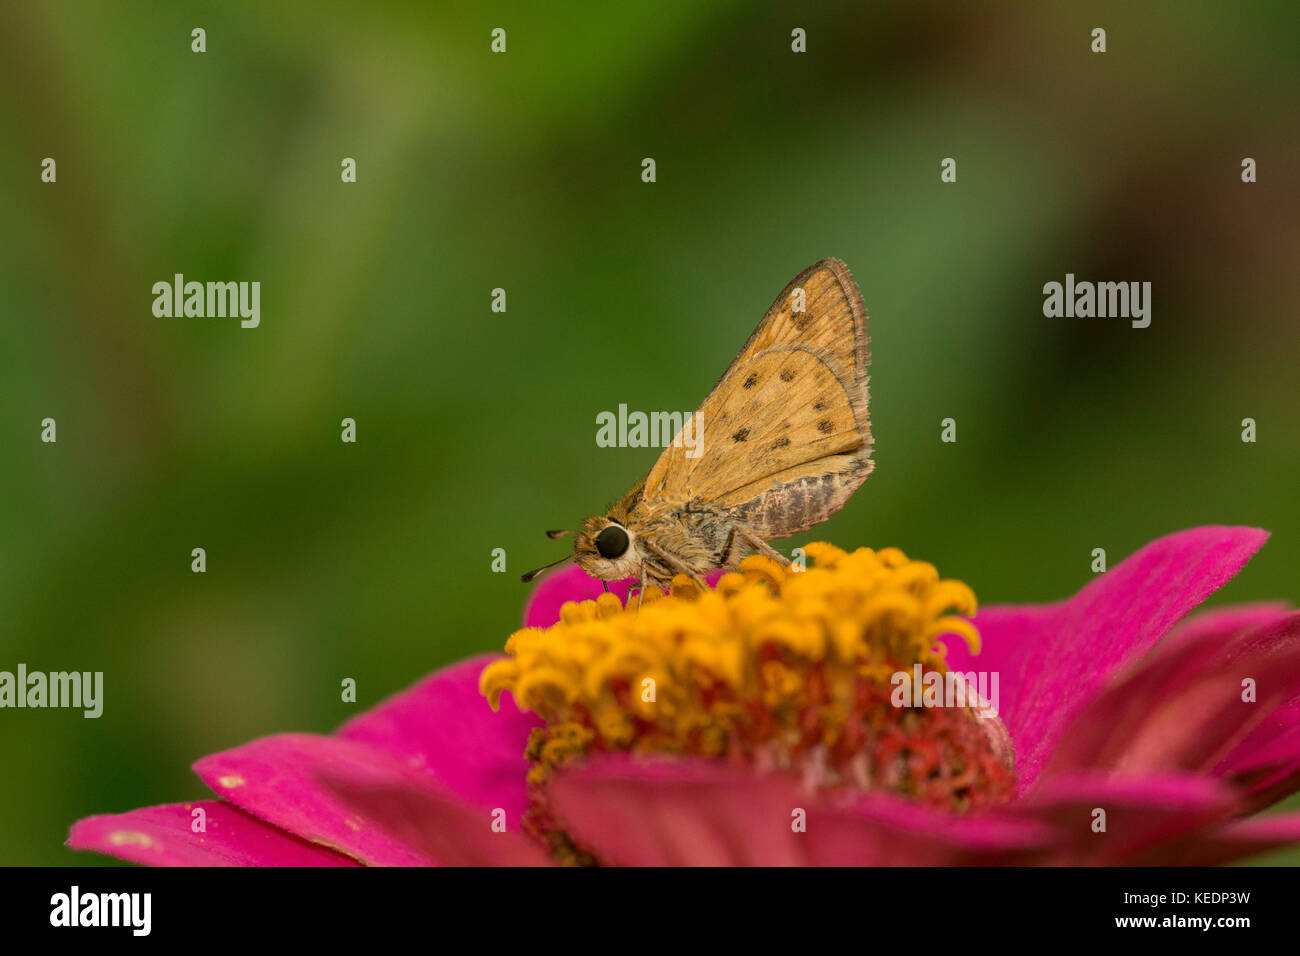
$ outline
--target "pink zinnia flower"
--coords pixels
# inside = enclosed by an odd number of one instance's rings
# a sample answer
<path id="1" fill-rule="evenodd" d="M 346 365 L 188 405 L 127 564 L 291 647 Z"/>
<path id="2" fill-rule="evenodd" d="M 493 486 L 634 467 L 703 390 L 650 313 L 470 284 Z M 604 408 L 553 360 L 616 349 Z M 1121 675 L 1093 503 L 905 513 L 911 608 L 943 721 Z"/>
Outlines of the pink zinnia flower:
<path id="1" fill-rule="evenodd" d="M 703 595 L 685 581 L 635 614 L 575 567 L 538 587 L 505 658 L 489 655 L 452 665 L 344 725 L 335 735 L 281 734 L 203 758 L 194 769 L 221 799 L 159 806 L 78 821 L 68 845 L 158 865 L 378 865 L 582 862 L 629 864 L 1215 864 L 1300 841 L 1300 814 L 1253 814 L 1300 788 L 1300 616 L 1279 604 L 1240 605 L 1183 618 L 1240 569 L 1267 537 L 1257 529 L 1206 526 L 1157 540 L 1061 604 L 989 607 L 974 617 L 971 591 L 894 550 L 845 552 L 810 544 L 817 566 L 799 574 L 753 557 Z M 999 677 L 1000 715 L 980 716 L 987 699 L 934 709 L 897 706 L 895 673 L 973 674 L 976 669 Z M 514 696 L 495 711 L 482 694 Z"/>

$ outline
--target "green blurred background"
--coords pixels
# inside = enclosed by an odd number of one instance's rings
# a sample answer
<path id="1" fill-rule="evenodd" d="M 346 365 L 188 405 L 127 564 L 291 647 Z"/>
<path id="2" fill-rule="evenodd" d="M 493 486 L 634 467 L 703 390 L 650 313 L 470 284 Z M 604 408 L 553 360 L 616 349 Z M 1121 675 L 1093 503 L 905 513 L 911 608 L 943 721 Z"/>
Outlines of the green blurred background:
<path id="1" fill-rule="evenodd" d="M 597 448 L 595 414 L 603 409 L 688 410 L 700 400 L 788 279 L 821 256 L 840 256 L 853 268 L 871 313 L 876 473 L 836 519 L 785 544 L 896 545 L 971 583 L 984 603 L 1060 599 L 1088 581 L 1092 548 L 1105 547 L 1112 565 L 1155 536 L 1200 523 L 1249 523 L 1272 529 L 1273 540 L 1214 601 L 1300 597 L 1300 322 L 1300 122 L 1294 3 L 1065 4 L 626 2 L 593 11 L 571 4 L 88 3 L 7 4 L 0 16 L 0 448 L 0 669 L 103 670 L 106 701 L 99 721 L 60 710 L 0 712 L 0 864 L 96 863 L 61 846 L 76 817 L 206 795 L 187 767 L 198 757 L 277 730 L 326 731 L 435 667 L 500 645 L 519 621 L 525 590 L 517 574 L 565 552 L 540 534 L 605 506 L 651 466 L 655 450 Z M 1141 331 L 1122 320 L 1044 318 L 1041 287 L 1069 272 L 1083 279 L 1152 281 L 1153 324 Z M 199 280 L 260 280 L 262 327 L 245 331 L 232 319 L 154 318 L 151 285 L 178 272 Z M 508 53 L 489 52 L 491 28 L 507 29 Z M 57 159 L 58 184 L 39 182 L 43 157 Z M 342 158 L 358 160 L 358 183 L 340 183 Z M 958 443 L 939 442 L 942 418 L 957 419 Z M 1258 160 L 1258 184 L 1240 182 L 1244 156 Z M 957 159 L 958 183 L 940 183 L 942 158 Z M 340 442 L 341 418 L 356 418 L 358 443 Z M 39 441 L 44 417 L 57 419 L 58 444 Z M 657 159 L 658 182 L 641 183 L 641 158 Z M 1095 26 L 1109 31 L 1105 55 L 1089 52 Z M 358 703 L 340 701 L 342 678 L 358 680 Z M 190 572 L 193 547 L 207 549 L 207 574 Z M 807 30 L 808 53 L 790 52 L 792 28 Z M 190 30 L 207 29 L 207 53 L 191 53 Z M 1258 443 L 1241 442 L 1242 418 L 1258 421 Z M 508 574 L 490 572 L 495 547 L 507 549 Z M 507 313 L 489 310 L 494 287 L 507 289 Z"/>

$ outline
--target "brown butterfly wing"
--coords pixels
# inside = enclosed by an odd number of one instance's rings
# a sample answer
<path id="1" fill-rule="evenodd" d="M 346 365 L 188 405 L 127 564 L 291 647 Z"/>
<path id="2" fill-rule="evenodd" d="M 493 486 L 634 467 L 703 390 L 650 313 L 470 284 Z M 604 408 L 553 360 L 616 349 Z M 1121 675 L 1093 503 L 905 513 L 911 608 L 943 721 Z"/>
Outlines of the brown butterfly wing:
<path id="1" fill-rule="evenodd" d="M 731 511 L 764 540 L 808 529 L 836 512 L 870 472 L 871 437 L 868 418 L 866 309 L 847 267 L 837 259 L 825 259 L 804 271 L 786 287 L 699 409 L 703 454 L 691 459 L 685 447 L 668 446 L 647 476 L 639 498 L 653 511 L 659 503 L 676 506 L 691 502 Z M 802 288 L 805 310 L 795 311 L 794 293 Z"/>

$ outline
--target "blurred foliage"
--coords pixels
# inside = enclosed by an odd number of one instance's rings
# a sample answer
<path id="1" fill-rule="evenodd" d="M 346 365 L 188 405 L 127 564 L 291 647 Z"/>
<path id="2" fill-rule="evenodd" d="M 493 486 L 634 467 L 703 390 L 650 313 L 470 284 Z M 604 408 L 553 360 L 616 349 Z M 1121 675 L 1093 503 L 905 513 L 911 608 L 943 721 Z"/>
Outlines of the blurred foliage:
<path id="1" fill-rule="evenodd" d="M 841 256 L 854 269 L 871 312 L 876 473 L 842 513 L 804 540 L 900 547 L 971 583 L 985 603 L 1057 600 L 1087 582 L 1091 548 L 1105 546 L 1113 564 L 1153 537 L 1199 523 L 1251 523 L 1273 530 L 1271 543 L 1214 601 L 1300 597 L 1300 393 L 1298 119 L 1294 3 L 1057 4 L 630 2 L 593 9 L 571 4 L 64 2 L 9 4 L 0 14 L 0 312 L 0 609 L 0 668 L 104 670 L 106 711 L 96 722 L 69 711 L 0 711 L 0 863 L 95 862 L 60 845 L 76 817 L 205 795 L 187 767 L 197 757 L 273 731 L 325 731 L 437 666 L 505 642 L 526 596 L 517 573 L 564 553 L 540 534 L 611 502 L 653 463 L 654 451 L 595 447 L 595 413 L 606 408 L 689 410 L 702 397 L 788 278 L 823 255 Z M 1043 318 L 1041 286 L 1065 276 L 1153 281 L 1153 324 Z M 174 275 L 262 282 L 262 323 L 153 317 L 151 285 Z M 57 186 L 38 182 L 42 157 L 58 159 Z M 1240 183 L 1241 157 L 1258 159 L 1259 183 Z M 489 53 L 489 31 L 508 29 L 508 54 Z M 342 157 L 358 159 L 359 183 L 340 184 Z M 1092 27 L 1108 29 L 1108 53 L 1089 53 Z M 959 442 L 940 444 L 939 421 L 956 417 Z M 58 419 L 58 444 L 38 441 L 43 417 Z M 958 184 L 939 183 L 944 156 L 958 159 Z M 807 29 L 809 53 L 790 53 L 792 27 Z M 507 549 L 509 574 L 489 573 L 494 547 Z M 358 680 L 359 704 L 340 702 L 342 678 Z M 208 573 L 190 573 L 190 550 L 207 548 Z M 640 183 L 642 157 L 657 159 L 658 183 Z M 344 416 L 358 421 L 358 444 L 338 440 Z M 1239 441 L 1245 416 L 1258 420 L 1258 444 Z M 496 286 L 508 289 L 508 313 L 488 310 Z M 192 27 L 207 29 L 207 53 L 190 52 Z"/>

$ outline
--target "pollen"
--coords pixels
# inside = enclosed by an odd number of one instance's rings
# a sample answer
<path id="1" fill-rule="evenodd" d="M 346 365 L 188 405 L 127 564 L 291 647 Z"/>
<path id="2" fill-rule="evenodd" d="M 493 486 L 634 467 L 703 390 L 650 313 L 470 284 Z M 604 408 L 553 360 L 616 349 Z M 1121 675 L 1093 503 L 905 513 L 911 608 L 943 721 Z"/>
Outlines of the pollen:
<path id="1" fill-rule="evenodd" d="M 138 831 L 117 830 L 110 833 L 108 837 L 110 843 L 115 846 L 124 846 L 131 845 L 149 848 L 154 845 L 153 839 L 146 834 Z"/>
<path id="2" fill-rule="evenodd" d="M 885 791 L 960 813 L 1009 800 L 1016 785 L 1010 739 L 996 716 L 988 716 L 974 690 L 960 706 L 923 706 L 919 687 L 913 701 L 910 684 L 917 676 L 950 678 L 942 635 L 957 635 L 977 654 L 980 638 L 971 620 L 977 601 L 968 585 L 940 577 L 933 565 L 910 559 L 898 548 L 845 550 L 819 542 L 803 549 L 813 563 L 805 569 L 785 566 L 766 556 L 751 556 L 706 592 L 683 574 L 673 580 L 669 594 L 648 588 L 640 608 L 606 592 L 596 600 L 564 604 L 558 624 L 516 631 L 506 643 L 507 658 L 488 665 L 479 685 L 494 710 L 507 689 L 520 709 L 535 712 L 544 722 L 528 741 L 530 808 L 524 825 L 565 862 L 596 862 L 569 839 L 547 808 L 546 785 L 558 769 L 594 753 L 678 755 L 751 763 L 757 770 L 795 774 L 813 791 L 832 797 Z"/>

